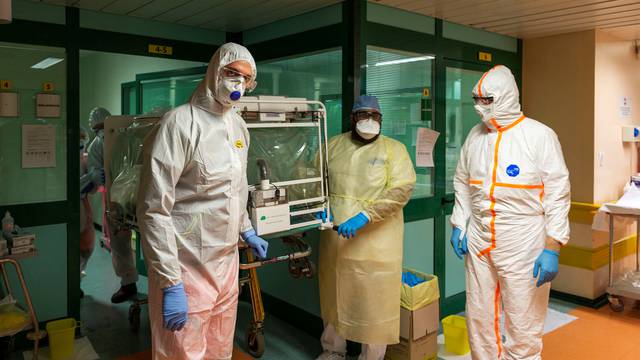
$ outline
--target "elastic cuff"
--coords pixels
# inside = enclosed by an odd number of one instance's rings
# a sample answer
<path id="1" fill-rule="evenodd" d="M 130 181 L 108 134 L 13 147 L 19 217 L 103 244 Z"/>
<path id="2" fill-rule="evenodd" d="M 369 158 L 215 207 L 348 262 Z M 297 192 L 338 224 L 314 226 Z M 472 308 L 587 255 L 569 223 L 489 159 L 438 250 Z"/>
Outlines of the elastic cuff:
<path id="1" fill-rule="evenodd" d="M 363 211 L 360 212 L 360 214 L 364 216 L 365 218 L 366 216 L 367 221 L 369 221 L 370 223 L 371 219 L 371 218 L 367 212 L 363 210 Z"/>
<path id="2" fill-rule="evenodd" d="M 242 239 L 246 241 L 249 237 L 256 235 L 256 233 L 254 229 L 253 228 L 249 230 L 242 233 L 241 234 Z"/>
<path id="3" fill-rule="evenodd" d="M 544 248 L 543 252 L 548 252 L 546 253 L 552 254 L 556 256 L 559 256 L 559 252 L 549 249 Z"/>

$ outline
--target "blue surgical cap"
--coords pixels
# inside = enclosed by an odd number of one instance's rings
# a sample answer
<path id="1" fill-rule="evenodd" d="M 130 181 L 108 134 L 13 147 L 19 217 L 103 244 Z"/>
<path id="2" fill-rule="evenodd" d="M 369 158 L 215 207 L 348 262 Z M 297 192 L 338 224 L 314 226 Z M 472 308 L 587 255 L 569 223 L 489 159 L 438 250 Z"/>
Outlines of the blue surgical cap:
<path id="1" fill-rule="evenodd" d="M 352 113 L 360 111 L 375 111 L 381 114 L 380 106 L 377 97 L 365 95 L 360 95 L 356 100 L 354 104 L 352 109 Z"/>

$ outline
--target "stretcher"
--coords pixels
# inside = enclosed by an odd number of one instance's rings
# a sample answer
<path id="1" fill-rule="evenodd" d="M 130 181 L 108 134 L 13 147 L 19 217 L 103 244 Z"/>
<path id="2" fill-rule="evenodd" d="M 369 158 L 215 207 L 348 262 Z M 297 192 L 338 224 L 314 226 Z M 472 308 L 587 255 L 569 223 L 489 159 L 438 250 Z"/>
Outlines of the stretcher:
<path id="1" fill-rule="evenodd" d="M 250 193 L 273 189 L 279 198 L 286 193 L 286 201 L 273 203 L 286 208 L 288 219 L 274 227 L 264 227 L 257 222 L 261 219 L 252 218 L 253 227 L 261 226 L 258 234 L 268 241 L 282 241 L 289 252 L 264 259 L 256 259 L 248 246 L 239 239 L 240 266 L 239 289 L 248 288 L 253 315 L 247 331 L 246 342 L 248 352 L 255 357 L 261 357 L 265 350 L 264 328 L 265 314 L 257 271 L 261 267 L 277 263 L 287 262 L 290 274 L 295 278 L 312 278 L 315 274 L 315 266 L 309 258 L 313 250 L 304 240 L 305 232 L 317 229 L 323 230 L 332 228 L 332 224 L 323 222 L 315 217 L 316 212 L 325 211 L 330 215 L 327 166 L 327 135 L 326 112 L 323 103 L 301 99 L 262 97 L 258 98 L 246 98 L 237 106 L 237 110 L 245 120 L 251 136 L 251 145 L 249 149 L 247 172 Z M 108 208 L 107 212 L 112 224 L 121 229 L 131 229 L 133 233 L 132 248 L 136 255 L 136 267 L 141 275 L 146 276 L 146 268 L 140 245 L 141 238 L 136 221 L 135 208 L 144 140 L 159 121 L 160 117 L 130 116 L 112 116 L 105 123 L 105 168 Z M 132 331 L 139 331 L 141 307 L 147 303 L 146 297 L 142 295 L 132 301 L 129 311 L 130 327 Z M 264 163 L 269 167 L 269 181 L 265 183 Z M 257 206 L 251 202 L 247 205 L 250 215 Z M 270 206 L 268 201 L 262 206 Z"/>

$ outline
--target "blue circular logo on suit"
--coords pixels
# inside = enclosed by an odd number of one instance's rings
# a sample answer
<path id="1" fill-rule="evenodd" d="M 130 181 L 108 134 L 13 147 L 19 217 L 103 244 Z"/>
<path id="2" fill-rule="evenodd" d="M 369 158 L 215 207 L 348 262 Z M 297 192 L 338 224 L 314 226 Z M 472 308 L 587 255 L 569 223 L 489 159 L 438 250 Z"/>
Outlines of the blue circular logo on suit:
<path id="1" fill-rule="evenodd" d="M 520 173 L 520 169 L 517 165 L 513 164 L 507 167 L 506 173 L 511 177 L 517 177 Z"/>

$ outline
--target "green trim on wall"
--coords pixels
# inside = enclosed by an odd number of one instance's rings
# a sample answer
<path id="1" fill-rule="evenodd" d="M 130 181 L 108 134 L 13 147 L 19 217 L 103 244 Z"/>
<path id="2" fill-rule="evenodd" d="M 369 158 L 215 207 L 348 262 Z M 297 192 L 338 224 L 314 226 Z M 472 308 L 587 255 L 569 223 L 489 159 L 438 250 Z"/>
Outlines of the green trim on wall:
<path id="1" fill-rule="evenodd" d="M 66 44 L 66 36 L 67 34 L 65 25 L 53 24 L 32 21 L 26 20 L 14 19 L 12 23 L 0 26 L 0 38 L 2 41 L 25 44 L 29 44 L 56 47 L 64 47 Z"/>
<path id="2" fill-rule="evenodd" d="M 518 42 L 516 38 L 511 37 L 474 28 L 446 21 L 443 21 L 443 37 L 449 39 L 471 43 L 515 53 L 518 53 Z"/>
<path id="3" fill-rule="evenodd" d="M 372 23 L 377 23 L 422 33 L 434 35 L 435 33 L 435 18 L 395 8 L 373 3 L 368 3 L 366 20 Z"/>
<path id="4" fill-rule="evenodd" d="M 597 309 L 607 304 L 608 302 L 607 294 L 604 294 L 595 299 L 590 299 L 578 296 L 571 294 L 560 292 L 555 290 L 551 290 L 550 295 L 553 298 L 565 301 L 582 306 Z"/>
<path id="5" fill-rule="evenodd" d="M 342 22 L 342 4 L 336 4 L 330 6 L 278 21 L 247 30 L 243 32 L 243 42 L 246 46 L 290 35 L 328 26 Z"/>
<path id="6" fill-rule="evenodd" d="M 50 5 L 45 3 L 39 2 L 20 0 L 12 0 L 13 9 L 12 10 L 13 19 L 19 19 L 35 21 L 47 23 L 52 23 L 64 25 L 65 23 L 65 8 L 57 5 Z"/>
<path id="7" fill-rule="evenodd" d="M 213 45 L 218 45 L 224 43 L 226 38 L 226 32 L 190 26 L 173 23 L 163 22 L 128 16 L 125 16 L 81 9 L 80 12 L 80 27 L 82 28 L 99 30 L 151 37 L 206 44 Z"/>

